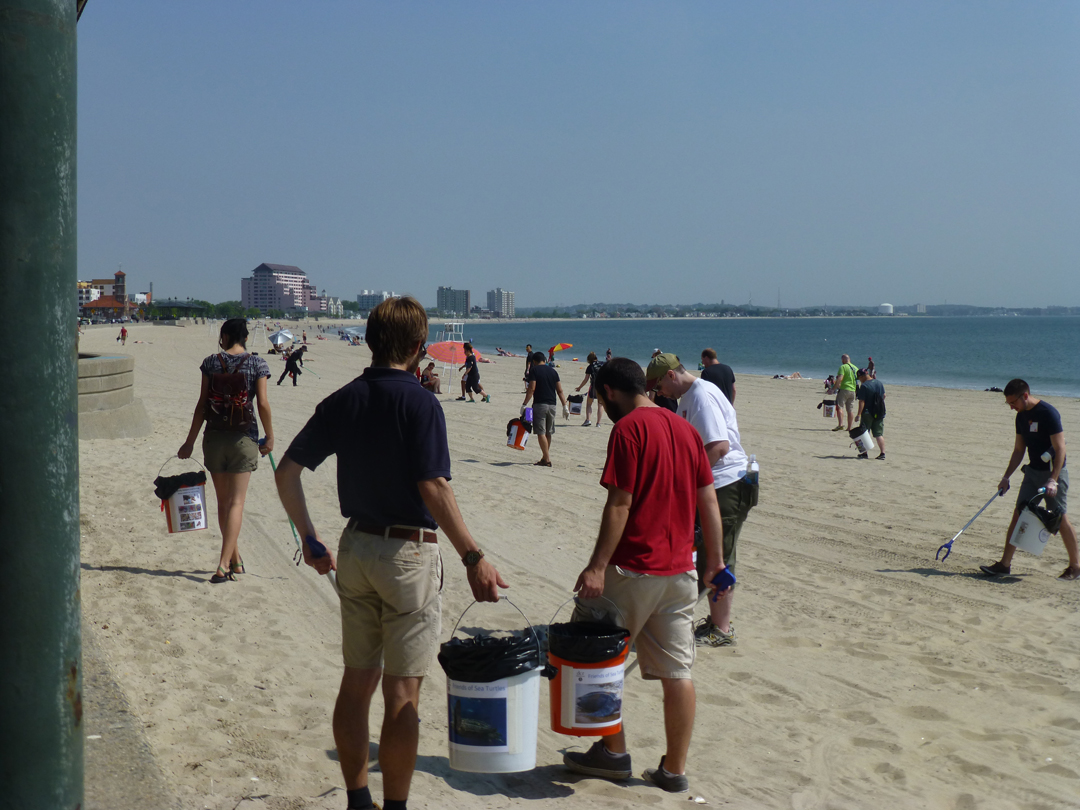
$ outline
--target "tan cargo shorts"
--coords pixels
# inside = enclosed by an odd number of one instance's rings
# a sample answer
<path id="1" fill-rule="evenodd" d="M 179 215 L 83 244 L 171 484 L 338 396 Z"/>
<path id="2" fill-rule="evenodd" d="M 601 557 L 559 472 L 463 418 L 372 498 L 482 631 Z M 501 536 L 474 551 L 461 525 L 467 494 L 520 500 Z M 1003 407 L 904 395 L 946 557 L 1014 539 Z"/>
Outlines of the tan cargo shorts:
<path id="1" fill-rule="evenodd" d="M 689 679 L 695 658 L 693 627 L 694 606 L 698 598 L 696 571 L 667 576 L 646 575 L 625 570 L 617 566 L 607 566 L 603 597 L 580 600 L 573 614 L 572 621 L 602 621 L 624 627 L 631 632 L 630 643 L 635 646 L 643 679 Z"/>
<path id="2" fill-rule="evenodd" d="M 342 622 L 343 659 L 346 667 L 362 669 L 384 668 L 385 674 L 402 677 L 422 677 L 428 674 L 438 645 L 441 628 L 442 561 L 438 544 L 389 538 L 346 528 L 341 535 L 338 549 L 337 574 Z"/>

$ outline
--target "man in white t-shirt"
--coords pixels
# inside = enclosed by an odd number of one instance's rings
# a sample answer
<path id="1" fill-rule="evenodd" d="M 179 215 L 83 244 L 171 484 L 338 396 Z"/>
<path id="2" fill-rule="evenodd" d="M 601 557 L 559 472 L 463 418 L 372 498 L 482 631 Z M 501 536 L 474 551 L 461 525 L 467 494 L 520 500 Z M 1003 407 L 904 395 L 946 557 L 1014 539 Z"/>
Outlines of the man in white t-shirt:
<path id="1" fill-rule="evenodd" d="M 738 537 L 751 505 L 752 488 L 741 479 L 746 475 L 747 456 L 742 446 L 734 408 L 718 387 L 689 373 L 674 354 L 660 354 L 653 357 L 646 370 L 647 385 L 666 397 L 680 400 L 676 412 L 690 422 L 700 435 L 712 467 L 716 495 L 722 518 L 724 564 L 734 573 Z M 730 622 L 734 588 L 722 593 L 716 601 L 710 601 L 710 617 L 699 622 L 695 629 L 695 641 L 700 646 L 727 646 L 736 644 L 735 631 Z M 698 549 L 699 594 L 708 586 L 703 580 L 704 554 Z"/>

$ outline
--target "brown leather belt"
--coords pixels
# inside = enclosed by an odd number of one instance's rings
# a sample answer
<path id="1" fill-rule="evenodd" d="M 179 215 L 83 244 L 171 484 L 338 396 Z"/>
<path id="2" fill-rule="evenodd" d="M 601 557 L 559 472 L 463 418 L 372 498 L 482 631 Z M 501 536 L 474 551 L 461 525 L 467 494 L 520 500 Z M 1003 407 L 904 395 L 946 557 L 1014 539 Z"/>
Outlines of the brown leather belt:
<path id="1" fill-rule="evenodd" d="M 428 543 L 437 543 L 437 536 L 435 532 L 394 526 L 386 527 L 360 524 L 354 519 L 350 519 L 346 526 L 351 530 L 377 535 L 389 538 Z"/>

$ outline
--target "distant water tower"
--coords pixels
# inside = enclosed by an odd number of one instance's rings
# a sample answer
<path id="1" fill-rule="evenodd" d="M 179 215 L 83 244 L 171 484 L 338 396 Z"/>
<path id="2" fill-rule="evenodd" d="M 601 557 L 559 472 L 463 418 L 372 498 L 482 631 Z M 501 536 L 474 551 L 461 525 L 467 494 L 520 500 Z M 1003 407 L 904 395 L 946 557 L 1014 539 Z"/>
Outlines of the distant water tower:
<path id="1" fill-rule="evenodd" d="M 879 305 L 878 310 L 879 315 L 893 315 L 893 305 L 889 303 L 884 303 Z"/>

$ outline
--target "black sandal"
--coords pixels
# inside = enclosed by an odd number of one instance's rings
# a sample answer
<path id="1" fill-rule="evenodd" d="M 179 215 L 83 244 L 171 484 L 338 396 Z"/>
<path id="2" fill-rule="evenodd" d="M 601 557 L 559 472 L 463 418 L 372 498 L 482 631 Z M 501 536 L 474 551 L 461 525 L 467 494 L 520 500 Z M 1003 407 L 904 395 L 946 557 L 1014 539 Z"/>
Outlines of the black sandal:
<path id="1" fill-rule="evenodd" d="M 217 569 L 215 574 L 208 580 L 213 584 L 220 584 L 229 581 L 236 581 L 234 574 L 230 571 L 225 571 L 227 570 L 220 566 Z"/>

